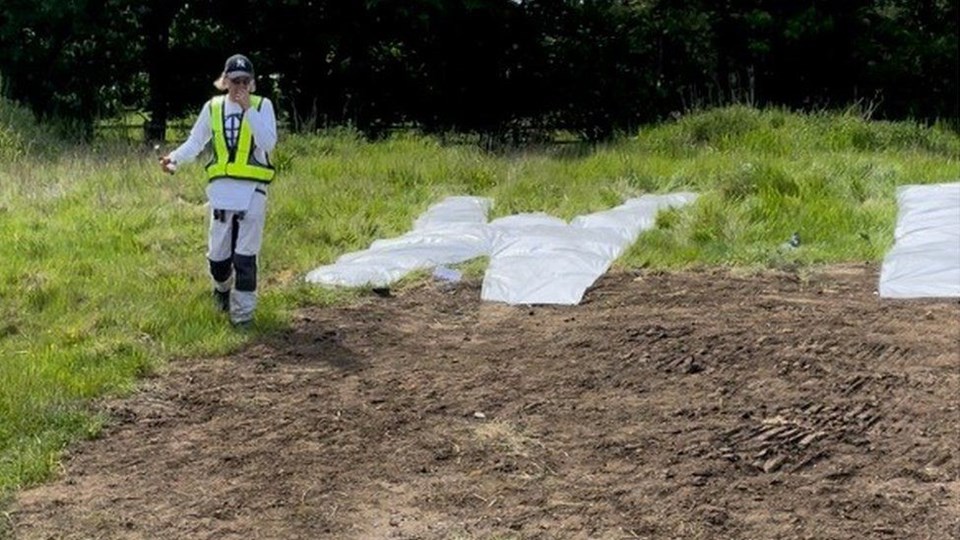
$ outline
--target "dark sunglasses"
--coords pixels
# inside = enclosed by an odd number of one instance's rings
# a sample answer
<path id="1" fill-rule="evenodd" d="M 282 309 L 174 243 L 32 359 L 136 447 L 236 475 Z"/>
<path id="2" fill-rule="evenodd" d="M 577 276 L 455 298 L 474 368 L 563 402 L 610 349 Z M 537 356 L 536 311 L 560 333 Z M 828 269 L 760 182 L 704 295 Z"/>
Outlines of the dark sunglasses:
<path id="1" fill-rule="evenodd" d="M 242 85 L 247 85 L 251 83 L 253 79 L 245 77 L 241 77 L 241 78 L 230 79 L 231 82 L 235 84 Z"/>

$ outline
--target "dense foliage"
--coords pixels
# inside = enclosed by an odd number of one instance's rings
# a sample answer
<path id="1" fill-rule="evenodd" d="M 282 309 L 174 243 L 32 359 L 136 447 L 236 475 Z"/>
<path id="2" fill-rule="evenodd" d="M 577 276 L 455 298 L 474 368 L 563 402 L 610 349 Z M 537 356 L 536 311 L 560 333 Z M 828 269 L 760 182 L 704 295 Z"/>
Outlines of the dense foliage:
<path id="1" fill-rule="evenodd" d="M 796 0 L 288 0 L 5 0 L 0 6 L 0 68 L 5 96 L 25 103 L 41 117 L 72 121 L 88 134 L 94 120 L 126 108 L 148 111 L 152 138 L 159 138 L 169 117 L 190 113 L 212 90 L 210 84 L 228 54 L 241 51 L 251 56 L 258 68 L 260 91 L 272 96 L 295 128 L 350 124 L 371 135 L 400 124 L 418 126 L 430 131 L 470 131 L 517 138 L 544 130 L 566 129 L 595 140 L 692 108 L 725 104 L 778 105 L 807 110 L 857 105 L 880 118 L 957 122 L 958 8 L 956 0 Z"/>

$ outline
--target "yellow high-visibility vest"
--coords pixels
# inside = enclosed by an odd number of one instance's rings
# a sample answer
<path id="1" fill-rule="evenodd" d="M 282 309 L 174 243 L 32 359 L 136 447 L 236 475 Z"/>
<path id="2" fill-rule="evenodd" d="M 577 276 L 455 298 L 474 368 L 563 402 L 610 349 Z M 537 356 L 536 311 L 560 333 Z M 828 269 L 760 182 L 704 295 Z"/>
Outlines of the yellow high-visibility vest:
<path id="1" fill-rule="evenodd" d="M 226 177 L 268 183 L 272 181 L 275 175 L 275 170 L 267 158 L 267 163 L 260 163 L 253 157 L 253 137 L 248 123 L 241 120 L 240 129 L 236 149 L 232 153 L 228 150 L 224 122 L 225 96 L 217 96 L 210 100 L 211 114 L 211 121 L 214 157 L 206 167 L 208 181 Z M 250 95 L 250 105 L 259 111 L 263 101 L 261 96 Z"/>

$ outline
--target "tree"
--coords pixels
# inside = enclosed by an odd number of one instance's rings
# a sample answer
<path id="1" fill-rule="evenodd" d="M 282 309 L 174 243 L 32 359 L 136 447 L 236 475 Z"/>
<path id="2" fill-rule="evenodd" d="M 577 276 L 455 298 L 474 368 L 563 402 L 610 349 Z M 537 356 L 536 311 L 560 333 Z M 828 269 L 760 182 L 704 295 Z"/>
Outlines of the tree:
<path id="1" fill-rule="evenodd" d="M 148 84 L 148 94 L 146 109 L 150 114 L 149 119 L 144 126 L 145 139 L 151 141 L 164 141 L 166 137 L 166 129 L 169 116 L 169 103 L 171 91 L 171 79 L 174 73 L 171 63 L 170 47 L 171 31 L 175 16 L 185 5 L 184 1 L 162 0 L 150 0 L 142 5 L 141 17 L 145 44 L 143 54 Z"/>
<path id="2" fill-rule="evenodd" d="M 238 52 L 249 55 L 257 66 L 259 93 L 269 95 L 295 129 L 348 124 L 376 137 L 397 124 L 438 132 L 453 130 L 516 136 L 522 129 L 571 130 L 588 139 L 601 139 L 688 108 L 739 102 L 800 108 L 842 107 L 862 99 L 872 100 L 875 113 L 887 118 L 957 119 L 957 0 L 849 0 L 844 2 L 755 0 L 157 0 L 8 0 L 0 4 L 0 64 L 5 94 L 28 105 L 41 118 L 63 121 L 88 138 L 96 120 L 130 106 L 149 113 L 145 137 L 163 140 L 168 119 L 191 112 L 213 92 L 210 85 L 227 55 Z"/>
<path id="3" fill-rule="evenodd" d="M 0 9 L 0 72 L 4 74 L 5 91 L 9 97 L 27 104 L 42 119 L 66 120 L 74 136 L 88 138 L 92 136 L 94 119 L 115 114 L 124 100 L 131 98 L 138 90 L 135 80 L 127 75 L 135 71 L 140 52 L 136 38 L 140 28 L 135 13 L 126 0 L 7 0 Z"/>

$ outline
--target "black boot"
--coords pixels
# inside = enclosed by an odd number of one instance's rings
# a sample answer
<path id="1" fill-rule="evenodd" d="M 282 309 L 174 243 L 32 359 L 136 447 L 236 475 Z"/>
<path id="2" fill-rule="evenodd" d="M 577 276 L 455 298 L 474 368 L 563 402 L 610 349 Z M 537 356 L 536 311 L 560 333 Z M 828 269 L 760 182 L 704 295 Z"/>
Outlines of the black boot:
<path id="1" fill-rule="evenodd" d="M 230 291 L 220 291 L 214 288 L 213 295 L 214 301 L 216 306 L 219 311 L 224 312 L 229 312 L 230 306 Z"/>

